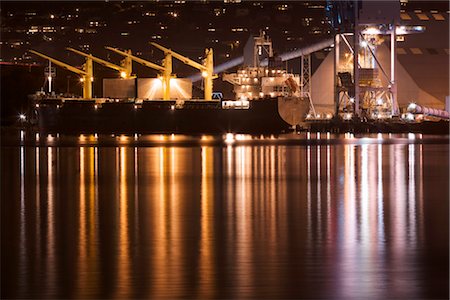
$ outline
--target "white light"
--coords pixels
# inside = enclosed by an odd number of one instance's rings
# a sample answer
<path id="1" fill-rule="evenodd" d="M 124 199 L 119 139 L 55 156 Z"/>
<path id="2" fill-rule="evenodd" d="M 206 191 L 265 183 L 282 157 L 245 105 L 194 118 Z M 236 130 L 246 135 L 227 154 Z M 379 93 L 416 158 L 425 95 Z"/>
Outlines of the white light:
<path id="1" fill-rule="evenodd" d="M 410 103 L 408 106 L 408 110 L 415 110 L 417 106 L 416 103 Z"/>
<path id="2" fill-rule="evenodd" d="M 39 104 L 36 104 L 35 107 L 38 108 L 39 108 Z"/>
<path id="3" fill-rule="evenodd" d="M 225 143 L 229 144 L 234 143 L 235 139 L 234 138 L 234 134 L 230 133 L 227 133 L 225 139 Z"/>
<path id="4" fill-rule="evenodd" d="M 94 107 L 97 111 L 98 108 L 98 105 L 96 104 L 95 103 Z"/>
<path id="5" fill-rule="evenodd" d="M 355 102 L 355 98 L 351 97 L 350 100 L 351 103 L 354 103 Z"/>
<path id="6" fill-rule="evenodd" d="M 396 28 L 396 34 L 401 35 L 408 33 L 406 31 L 406 27 L 404 26 L 400 26 Z"/>
<path id="7" fill-rule="evenodd" d="M 208 78 L 208 72 L 206 71 L 202 71 L 202 77 L 206 78 L 207 76 Z"/>
<path id="8" fill-rule="evenodd" d="M 329 112 L 326 116 L 327 119 L 331 119 L 332 118 L 332 114 L 330 113 Z"/>
<path id="9" fill-rule="evenodd" d="M 80 82 L 84 82 L 84 78 L 82 78 L 84 77 L 80 78 Z"/>
<path id="10" fill-rule="evenodd" d="M 25 121 L 26 119 L 26 118 L 25 114 L 19 114 L 19 118 L 21 121 Z"/>
<path id="11" fill-rule="evenodd" d="M 376 101 L 377 105 L 382 105 L 383 104 L 383 100 L 380 98 L 379 97 Z"/>
<path id="12" fill-rule="evenodd" d="M 363 34 L 374 35 L 382 33 L 380 31 L 380 30 L 374 27 L 370 27 L 366 29 L 363 32 Z"/>
<path id="13" fill-rule="evenodd" d="M 171 110 L 175 110 L 175 105 L 171 105 Z"/>
<path id="14" fill-rule="evenodd" d="M 127 77 L 127 73 L 124 71 L 120 72 L 121 79 L 122 78 L 126 78 Z"/>
<path id="15" fill-rule="evenodd" d="M 362 41 L 360 45 L 365 48 L 369 45 L 368 44 L 367 41 L 363 40 L 365 41 Z"/>

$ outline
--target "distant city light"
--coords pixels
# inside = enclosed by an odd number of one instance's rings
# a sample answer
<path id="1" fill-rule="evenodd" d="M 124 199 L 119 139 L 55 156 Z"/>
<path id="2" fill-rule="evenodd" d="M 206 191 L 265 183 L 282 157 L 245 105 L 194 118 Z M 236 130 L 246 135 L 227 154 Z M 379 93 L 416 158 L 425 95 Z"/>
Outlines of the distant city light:
<path id="1" fill-rule="evenodd" d="M 19 118 L 21 121 L 25 121 L 26 119 L 26 118 L 25 114 L 21 113 L 20 115 L 19 113 Z"/>

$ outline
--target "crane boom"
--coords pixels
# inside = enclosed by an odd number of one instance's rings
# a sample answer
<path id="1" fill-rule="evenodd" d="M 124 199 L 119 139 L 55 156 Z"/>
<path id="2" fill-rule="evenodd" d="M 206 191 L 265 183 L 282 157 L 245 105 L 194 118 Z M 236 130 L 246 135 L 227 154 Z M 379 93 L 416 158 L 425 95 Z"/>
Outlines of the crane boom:
<path id="1" fill-rule="evenodd" d="M 100 58 L 95 57 L 91 54 L 88 54 L 72 48 L 68 47 L 66 49 L 82 56 L 91 58 L 94 61 L 106 67 L 116 70 L 120 72 L 124 71 L 124 72 L 128 71 L 126 69 L 122 67 L 109 62 L 104 60 Z"/>
<path id="2" fill-rule="evenodd" d="M 83 99 L 92 99 L 92 86 L 93 76 L 92 57 L 86 57 L 86 61 L 83 66 L 83 70 L 76 68 L 65 63 L 38 52 L 33 50 L 29 50 L 30 52 L 50 61 L 59 66 L 65 69 L 80 75 L 82 76 L 80 79 L 83 84 Z"/>
<path id="3" fill-rule="evenodd" d="M 33 50 L 29 50 L 29 52 L 33 53 L 45 59 L 49 60 L 55 64 L 59 66 L 72 72 L 76 73 L 80 75 L 86 76 L 87 74 L 88 73 L 84 71 L 69 65 L 63 62 L 57 60 L 48 56 Z"/>
<path id="4" fill-rule="evenodd" d="M 205 66 L 175 52 L 154 42 L 151 42 L 150 44 L 166 53 L 170 53 L 172 56 L 186 64 L 198 69 L 202 71 L 206 71 L 206 67 Z"/>
<path id="5" fill-rule="evenodd" d="M 131 54 L 124 51 L 119 50 L 115 48 L 110 47 L 106 47 L 106 49 L 110 50 L 119 54 L 123 56 L 130 57 L 135 61 L 138 63 L 150 68 L 155 69 L 160 71 L 164 71 L 165 69 L 165 68 L 156 64 L 145 60 L 135 56 Z"/>
<path id="6" fill-rule="evenodd" d="M 218 77 L 212 73 L 214 73 L 213 58 L 213 49 L 211 48 L 205 50 L 205 58 L 203 64 L 198 63 L 192 60 L 158 44 L 153 42 L 150 43 L 150 44 L 161 50 L 166 54 L 174 57 L 186 64 L 200 70 L 204 79 L 204 96 L 205 100 L 212 100 L 213 83 L 213 79 Z"/>

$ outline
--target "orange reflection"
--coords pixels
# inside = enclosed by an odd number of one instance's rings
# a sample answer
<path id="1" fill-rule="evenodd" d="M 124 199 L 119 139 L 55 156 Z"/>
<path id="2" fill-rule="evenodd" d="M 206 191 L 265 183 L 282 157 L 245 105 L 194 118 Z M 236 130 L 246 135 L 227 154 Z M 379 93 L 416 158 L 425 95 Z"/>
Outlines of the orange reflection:
<path id="1" fill-rule="evenodd" d="M 87 148 L 81 146 L 79 159 L 80 179 L 79 188 L 80 188 L 79 211 L 78 262 L 77 271 L 78 277 L 77 281 L 78 287 L 78 293 L 77 297 L 82 298 L 89 296 L 88 291 L 85 287 L 91 285 L 97 285 L 99 280 L 97 276 L 99 267 L 98 263 L 98 233 L 97 224 L 98 224 L 96 183 L 97 173 L 96 165 L 97 163 L 97 150 L 91 147 Z"/>
<path id="2" fill-rule="evenodd" d="M 201 147 L 201 154 L 202 169 L 201 173 L 202 177 L 201 186 L 201 234 L 200 241 L 199 276 L 199 298 L 208 299 L 213 297 L 214 285 L 214 248 L 214 233 L 213 229 L 214 207 L 214 192 L 213 177 L 214 173 L 213 156 L 214 155 L 213 148 L 209 147 Z"/>
<path id="3" fill-rule="evenodd" d="M 118 280 L 116 292 L 117 297 L 123 299 L 129 297 L 131 280 L 130 246 L 128 211 L 128 203 L 127 162 L 126 147 L 119 147 L 116 151 L 116 156 L 118 150 L 119 182 L 119 236 L 117 249 L 118 253 L 118 260 L 117 264 L 118 272 Z"/>

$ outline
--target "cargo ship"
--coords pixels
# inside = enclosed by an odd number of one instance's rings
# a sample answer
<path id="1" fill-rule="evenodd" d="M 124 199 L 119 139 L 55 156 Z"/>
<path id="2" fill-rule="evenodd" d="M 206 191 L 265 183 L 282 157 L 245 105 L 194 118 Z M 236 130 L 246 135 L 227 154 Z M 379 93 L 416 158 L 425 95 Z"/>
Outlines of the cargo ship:
<path id="1" fill-rule="evenodd" d="M 51 96 L 42 92 L 30 96 L 32 121 L 40 132 L 73 134 L 90 133 L 106 134 L 157 133 L 169 134 L 176 133 L 201 134 L 243 133 L 256 134 L 273 134 L 287 132 L 304 120 L 309 110 L 309 100 L 299 93 L 299 77 L 284 70 L 274 56 L 270 39 L 263 34 L 250 38 L 245 48 L 250 50 L 249 58 L 236 73 L 224 74 L 222 79 L 233 84 L 235 99 L 224 100 L 220 93 L 212 93 L 212 100 L 192 99 L 192 83 L 187 79 L 170 78 L 170 99 L 163 100 L 164 96 L 161 88 L 164 84 L 164 78 L 103 79 L 103 98 L 74 98 Z M 266 59 L 266 66 L 260 63 Z"/>

